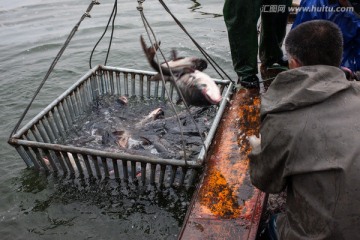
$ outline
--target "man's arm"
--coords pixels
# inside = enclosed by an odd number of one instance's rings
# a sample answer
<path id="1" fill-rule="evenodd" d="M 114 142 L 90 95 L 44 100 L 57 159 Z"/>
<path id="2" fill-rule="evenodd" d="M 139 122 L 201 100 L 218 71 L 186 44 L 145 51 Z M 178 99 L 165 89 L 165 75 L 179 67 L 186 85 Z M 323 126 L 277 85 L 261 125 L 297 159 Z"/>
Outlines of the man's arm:
<path id="1" fill-rule="evenodd" d="M 286 128 L 284 128 L 282 123 L 276 121 L 276 116 L 267 116 L 262 123 L 261 132 L 261 143 L 254 138 L 249 138 L 250 144 L 254 145 L 252 151 L 249 156 L 250 160 L 250 175 L 252 184 L 264 192 L 275 193 L 280 192 L 285 188 L 287 183 L 284 175 L 288 153 L 288 144 L 289 139 Z"/>

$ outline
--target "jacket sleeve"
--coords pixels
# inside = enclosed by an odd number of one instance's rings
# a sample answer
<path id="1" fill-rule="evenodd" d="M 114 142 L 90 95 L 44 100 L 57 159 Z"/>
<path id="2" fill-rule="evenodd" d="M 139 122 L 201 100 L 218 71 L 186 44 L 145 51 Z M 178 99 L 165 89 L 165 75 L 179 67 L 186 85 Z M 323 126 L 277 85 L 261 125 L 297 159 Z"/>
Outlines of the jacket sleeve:
<path id="1" fill-rule="evenodd" d="M 269 193 L 277 193 L 282 191 L 286 187 L 287 181 L 285 174 L 284 176 L 286 165 L 286 161 L 288 157 L 288 142 L 290 141 L 287 127 L 281 120 L 282 117 L 270 114 L 263 120 L 260 132 L 261 132 L 261 144 L 258 148 L 253 149 L 249 156 L 250 160 L 250 177 L 253 185 L 263 191 Z"/>

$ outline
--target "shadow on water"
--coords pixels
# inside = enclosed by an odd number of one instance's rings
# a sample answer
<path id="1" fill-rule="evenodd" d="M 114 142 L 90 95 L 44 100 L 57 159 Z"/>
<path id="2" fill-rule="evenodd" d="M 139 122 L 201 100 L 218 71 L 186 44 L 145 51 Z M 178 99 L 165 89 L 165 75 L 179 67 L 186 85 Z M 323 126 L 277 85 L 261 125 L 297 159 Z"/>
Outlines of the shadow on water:
<path id="1" fill-rule="evenodd" d="M 50 236 L 61 237 L 73 237 L 78 236 L 84 239 L 84 232 L 93 237 L 101 236 L 107 239 L 175 239 L 181 226 L 194 189 L 159 188 L 155 186 L 142 187 L 136 183 L 126 183 L 113 180 L 84 179 L 50 176 L 28 169 L 23 171 L 18 178 L 12 179 L 17 191 L 22 197 L 18 207 L 21 209 L 22 214 L 26 215 L 32 221 L 24 221 L 24 227 L 29 234 L 27 239 L 45 239 Z M 44 215 L 48 217 L 44 222 Z M 61 230 L 65 228 L 68 231 Z"/>

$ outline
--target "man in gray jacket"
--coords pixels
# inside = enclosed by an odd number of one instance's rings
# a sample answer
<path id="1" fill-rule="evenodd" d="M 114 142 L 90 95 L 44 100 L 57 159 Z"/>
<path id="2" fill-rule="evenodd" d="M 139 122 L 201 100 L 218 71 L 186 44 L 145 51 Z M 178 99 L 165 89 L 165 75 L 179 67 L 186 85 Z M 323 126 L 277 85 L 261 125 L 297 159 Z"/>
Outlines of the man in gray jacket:
<path id="1" fill-rule="evenodd" d="M 342 53 L 342 39 L 341 32 L 335 24 L 321 19 L 300 24 L 289 33 L 285 43 L 285 47 L 289 57 L 290 70 L 279 74 L 262 98 L 261 109 L 261 141 L 255 137 L 250 137 L 250 143 L 253 147 L 250 157 L 250 173 L 252 183 L 261 190 L 268 193 L 276 193 L 287 189 L 287 211 L 277 216 L 276 225 L 279 239 L 360 239 L 360 86 L 358 82 L 347 81 L 344 73 L 339 69 Z"/>

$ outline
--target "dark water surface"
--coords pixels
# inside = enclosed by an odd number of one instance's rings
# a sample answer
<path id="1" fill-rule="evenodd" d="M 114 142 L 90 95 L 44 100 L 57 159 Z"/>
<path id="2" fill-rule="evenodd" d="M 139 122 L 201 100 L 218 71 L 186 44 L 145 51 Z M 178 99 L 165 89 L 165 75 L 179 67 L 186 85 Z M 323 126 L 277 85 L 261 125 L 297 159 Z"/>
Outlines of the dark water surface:
<path id="1" fill-rule="evenodd" d="M 161 192 L 138 189 L 133 186 L 123 187 L 112 182 L 78 181 L 73 182 L 59 178 L 43 176 L 25 168 L 25 164 L 12 147 L 7 144 L 9 134 L 46 73 L 51 63 L 73 27 L 87 8 L 90 0 L 73 1 L 27 0 L 0 0 L 0 67 L 1 73 L 0 126 L 0 239 L 176 239 L 191 197 L 191 192 L 178 192 L 172 189 L 167 189 Z M 101 35 L 111 13 L 113 1 L 101 1 L 101 5 L 95 6 L 91 12 L 92 18 L 85 19 L 33 105 L 23 123 L 25 123 L 89 70 L 88 60 L 93 47 Z M 221 14 L 223 2 L 212 0 L 201 1 L 179 0 L 168 0 L 167 5 L 192 35 L 220 65 L 233 77 L 232 67 L 225 27 Z M 107 65 L 145 70 L 152 70 L 147 63 L 139 43 L 139 35 L 145 33 L 139 13 L 136 9 L 137 0 L 119 0 L 112 50 Z M 161 43 L 163 51 L 169 53 L 172 48 L 176 48 L 181 56 L 200 55 L 196 48 L 156 0 L 146 0 L 144 4 L 144 12 Z M 93 65 L 104 63 L 110 34 L 108 33 L 98 47 L 93 58 Z M 205 71 L 212 76 L 219 78 L 211 68 Z"/>

